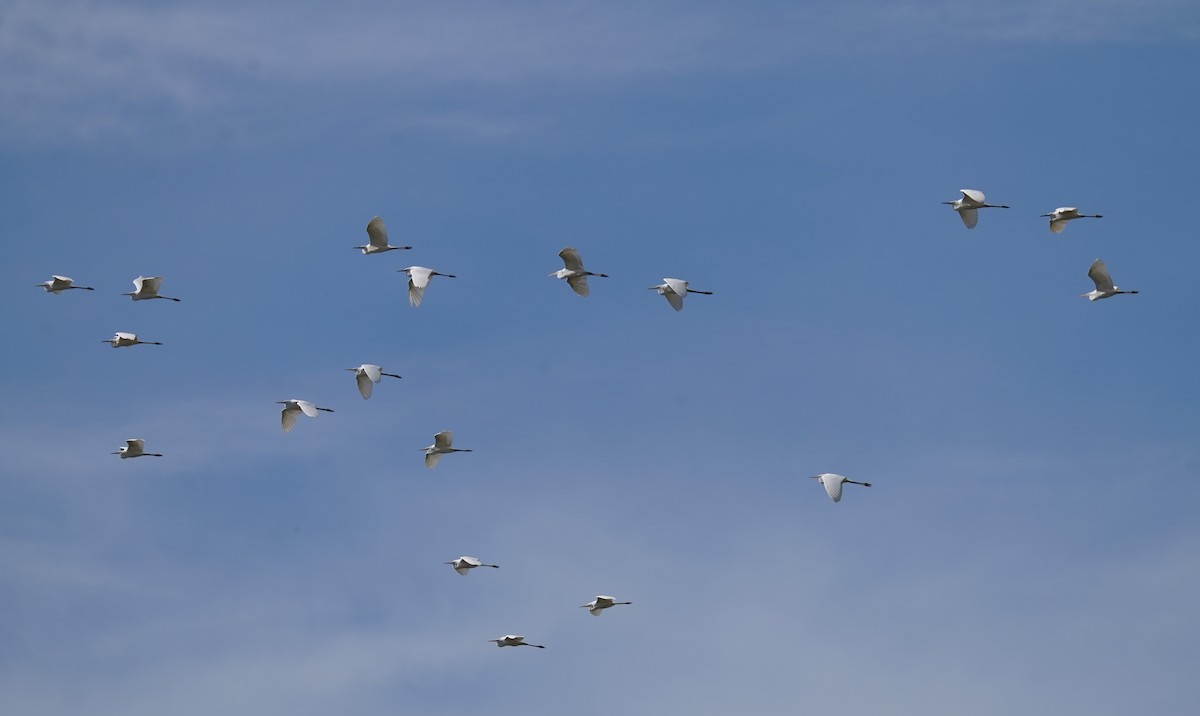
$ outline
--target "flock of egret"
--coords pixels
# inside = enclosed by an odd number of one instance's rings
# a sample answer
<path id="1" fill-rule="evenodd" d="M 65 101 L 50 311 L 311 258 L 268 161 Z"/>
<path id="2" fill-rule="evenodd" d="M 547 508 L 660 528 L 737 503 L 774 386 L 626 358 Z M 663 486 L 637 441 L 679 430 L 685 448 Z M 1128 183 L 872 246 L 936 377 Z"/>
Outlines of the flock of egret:
<path id="1" fill-rule="evenodd" d="M 941 202 L 952 207 L 959 215 L 966 228 L 974 229 L 978 222 L 978 208 L 1011 208 L 1007 205 L 987 204 L 984 192 L 976 189 L 960 189 L 961 198 L 954 201 Z M 1095 285 L 1095 290 L 1080 295 L 1092 301 L 1110 297 L 1119 294 L 1137 294 L 1137 290 L 1120 290 L 1114 285 L 1103 261 L 1098 258 L 1089 267 L 1088 275 Z M 1049 230 L 1054 233 L 1062 233 L 1069 221 L 1082 218 L 1104 218 L 1099 214 L 1081 214 L 1076 207 L 1058 207 L 1054 211 L 1040 216 L 1049 219 Z"/>
<path id="2" fill-rule="evenodd" d="M 608 278 L 607 274 L 587 271 L 578 250 L 569 246 L 558 253 L 565 266 L 548 275 L 566 281 L 573 292 L 582 297 L 589 296 L 588 277 Z M 1006 205 L 987 203 L 984 192 L 973 189 L 961 189 L 961 198 L 943 203 L 952 206 L 968 229 L 977 227 L 979 208 L 1011 208 Z M 301 414 L 311 418 L 333 410 L 306 400 L 294 399 L 275 401 L 281 405 L 281 429 L 286 433 L 294 430 Z M 1113 282 L 1103 261 L 1097 258 L 1087 271 L 1096 289 L 1080 295 L 1094 301 L 1124 293 L 1137 294 L 1137 290 L 1120 290 Z M 687 280 L 664 277 L 663 283 L 648 288 L 663 296 L 674 310 L 681 311 L 687 294 L 713 295 L 711 291 L 691 289 Z M 411 306 L 419 307 L 432 276 L 457 277 L 420 266 L 411 266 L 398 270 L 408 275 L 408 298 Z M 368 243 L 357 247 L 365 255 L 397 250 L 411 250 L 412 246 L 392 246 L 383 220 L 376 215 L 367 225 Z M 346 370 L 354 373 L 359 394 L 365 400 L 370 398 L 374 387 L 383 377 L 402 378 L 399 374 L 384 372 L 381 366 L 365 363 Z M 425 466 L 430 469 L 436 467 L 443 455 L 473 450 L 453 447 L 453 432 L 445 430 L 435 433 L 433 444 L 423 448 Z M 132 281 L 135 291 L 123 293 L 135 301 L 160 299 L 178 302 L 179 298 L 160 295 L 162 276 L 139 276 Z M 836 503 L 841 501 L 846 483 L 870 488 L 871 483 L 857 481 L 835 473 L 812 475 L 824 488 L 829 498 Z M 1098 214 L 1081 214 L 1076 207 L 1061 207 L 1041 217 L 1048 218 L 1051 232 L 1061 233 L 1069 221 L 1082 218 L 1103 218 Z M 95 291 L 93 287 L 76 285 L 71 277 L 54 275 L 48 280 L 36 285 L 55 295 L 68 290 Z M 122 459 L 164 455 L 145 451 L 145 440 L 133 437 L 113 453 Z M 598 594 L 592 601 L 580 606 L 596 617 L 613 606 L 633 603 Z M 114 348 L 142 345 L 163 345 L 158 341 L 142 341 L 134 333 L 117 331 L 107 342 Z M 462 576 L 479 567 L 500 568 L 465 555 L 446 563 Z M 526 643 L 523 636 L 510 634 L 490 641 L 500 646 L 527 646 L 543 649 L 543 645 Z"/>

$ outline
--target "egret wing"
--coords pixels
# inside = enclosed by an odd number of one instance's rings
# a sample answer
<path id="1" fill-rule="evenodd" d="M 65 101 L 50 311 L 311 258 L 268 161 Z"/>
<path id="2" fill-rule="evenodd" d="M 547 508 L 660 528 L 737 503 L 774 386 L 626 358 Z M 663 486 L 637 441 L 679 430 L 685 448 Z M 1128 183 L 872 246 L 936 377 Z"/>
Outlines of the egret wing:
<path id="1" fill-rule="evenodd" d="M 686 295 L 689 284 L 687 281 L 673 278 L 663 278 L 664 282 L 672 291 L 681 296 Z"/>
<path id="2" fill-rule="evenodd" d="M 668 288 L 662 294 L 673 308 L 677 311 L 681 311 L 683 307 L 683 295 L 676 293 Z"/>
<path id="3" fill-rule="evenodd" d="M 466 576 L 469 573 L 470 567 L 460 565 L 458 566 L 454 566 L 454 570 L 460 575 Z"/>
<path id="4" fill-rule="evenodd" d="M 381 366 L 370 364 L 363 364 L 361 367 L 366 376 L 374 383 L 379 383 L 382 377 L 381 370 Z"/>
<path id="5" fill-rule="evenodd" d="M 319 415 L 315 405 L 309 401 L 297 400 L 296 403 L 299 408 L 306 416 L 315 418 Z"/>
<path id="6" fill-rule="evenodd" d="M 844 476 L 833 474 L 825 474 L 821 476 L 821 481 L 829 497 L 835 502 L 840 502 L 842 495 L 843 484 L 846 479 Z"/>
<path id="7" fill-rule="evenodd" d="M 1050 219 L 1049 227 L 1052 232 L 1057 234 L 1062 233 L 1066 226 L 1067 222 L 1065 219 Z"/>
<path id="8" fill-rule="evenodd" d="M 429 469 L 434 469 L 442 457 L 442 453 L 427 453 L 425 456 L 425 466 Z"/>
<path id="9" fill-rule="evenodd" d="M 567 277 L 568 284 L 576 294 L 583 297 L 587 297 L 590 292 L 586 275 L 580 274 Z"/>
<path id="10" fill-rule="evenodd" d="M 149 294 L 156 294 L 159 292 L 162 280 L 162 277 L 147 277 L 142 279 L 140 284 L 135 280 L 135 284 L 139 293 L 143 291 Z"/>
<path id="11" fill-rule="evenodd" d="M 440 449 L 445 449 L 451 447 L 453 438 L 452 431 L 442 431 L 434 435 L 435 442 L 435 446 Z"/>
<path id="12" fill-rule="evenodd" d="M 428 268 L 414 266 L 405 270 L 408 274 L 410 278 L 410 285 L 423 289 L 428 286 L 433 270 Z"/>
<path id="13" fill-rule="evenodd" d="M 976 227 L 978 219 L 977 209 L 971 208 L 958 209 L 960 217 L 966 228 L 971 229 Z"/>
<path id="14" fill-rule="evenodd" d="M 300 409 L 285 406 L 281 412 L 281 426 L 283 432 L 291 432 L 296 425 L 300 413 Z"/>
<path id="15" fill-rule="evenodd" d="M 482 564 L 481 560 L 475 557 L 467 556 L 462 556 L 459 561 L 471 567 L 478 567 Z"/>
<path id="16" fill-rule="evenodd" d="M 356 372 L 356 380 L 358 389 L 363 399 L 369 399 L 372 393 L 374 384 L 365 371 L 361 371 Z"/>
<path id="17" fill-rule="evenodd" d="M 121 340 L 137 341 L 136 334 L 125 332 L 116 332 L 115 334 L 117 338 Z"/>
<path id="18" fill-rule="evenodd" d="M 558 253 L 564 263 L 565 267 L 570 270 L 580 272 L 584 271 L 582 260 L 577 250 L 571 247 L 567 247 Z"/>
<path id="19" fill-rule="evenodd" d="M 126 442 L 128 453 L 139 453 L 144 451 L 144 439 L 128 439 Z"/>
<path id="20" fill-rule="evenodd" d="M 960 191 L 966 201 L 970 203 L 981 204 L 985 203 L 985 193 L 979 190 L 969 189 L 960 189 Z"/>
<path id="21" fill-rule="evenodd" d="M 418 307 L 422 304 L 425 287 L 417 285 L 411 277 L 408 286 L 408 296 L 411 307 Z"/>
<path id="22" fill-rule="evenodd" d="M 1105 292 L 1115 291 L 1113 282 L 1102 259 L 1097 258 L 1090 267 L 1088 275 L 1093 281 L 1098 291 Z"/>
<path id="23" fill-rule="evenodd" d="M 371 219 L 366 228 L 368 235 L 370 245 L 375 248 L 386 248 L 388 245 L 388 237 L 386 228 L 384 222 L 378 215 Z"/>

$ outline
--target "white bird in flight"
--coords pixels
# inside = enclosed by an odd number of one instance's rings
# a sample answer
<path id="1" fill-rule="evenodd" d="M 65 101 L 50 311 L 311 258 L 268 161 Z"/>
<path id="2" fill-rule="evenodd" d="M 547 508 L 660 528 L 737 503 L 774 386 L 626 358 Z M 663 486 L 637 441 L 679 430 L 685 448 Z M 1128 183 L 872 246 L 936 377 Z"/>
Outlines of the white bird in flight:
<path id="1" fill-rule="evenodd" d="M 1103 215 L 1091 215 L 1079 214 L 1077 207 L 1059 207 L 1050 213 L 1041 215 L 1043 217 L 1049 217 L 1049 229 L 1054 233 L 1061 233 L 1065 228 L 1068 221 L 1080 218 L 1103 218 Z"/>
<path id="2" fill-rule="evenodd" d="M 1113 282 L 1103 261 L 1098 258 L 1091 264 L 1087 275 L 1092 279 L 1095 285 L 1095 290 L 1080 295 L 1085 297 L 1092 301 L 1103 299 L 1119 294 L 1137 294 L 1138 290 L 1120 290 Z"/>
<path id="3" fill-rule="evenodd" d="M 713 295 L 712 291 L 701 291 L 690 289 L 687 281 L 673 278 L 663 278 L 663 284 L 651 287 L 647 290 L 656 290 L 660 295 L 664 296 L 671 306 L 677 311 L 683 310 L 683 299 L 689 293 L 694 293 L 708 295 Z"/>
<path id="4" fill-rule="evenodd" d="M 125 347 L 144 344 L 157 345 L 164 345 L 160 342 L 150 341 L 142 341 L 137 338 L 136 334 L 125 332 L 116 332 L 112 338 L 103 340 L 102 342 L 107 342 L 114 348 Z"/>
<path id="5" fill-rule="evenodd" d="M 361 250 L 364 255 L 384 252 L 392 250 L 411 250 L 412 246 L 397 246 L 389 245 L 387 231 L 383 221 L 378 215 L 371 219 L 366 228 L 369 239 L 369 244 L 353 247 Z"/>
<path id="6" fill-rule="evenodd" d="M 92 287 L 79 286 L 73 285 L 73 279 L 69 277 L 58 275 L 52 275 L 51 279 L 35 285 L 44 288 L 45 292 L 56 294 L 66 290 L 75 289 L 86 290 L 93 291 Z"/>
<path id="7" fill-rule="evenodd" d="M 841 475 L 832 473 L 824 473 L 818 475 L 810 476 L 814 479 L 818 479 L 825 489 L 830 498 L 835 502 L 839 502 L 842 497 L 843 484 L 847 483 L 870 487 L 872 483 L 862 482 L 858 482 Z"/>
<path id="8" fill-rule="evenodd" d="M 467 575 L 470 570 L 479 567 L 484 567 L 499 568 L 498 565 L 482 563 L 478 558 L 470 556 L 462 556 L 452 561 L 444 563 L 452 565 L 454 570 L 460 575 Z"/>
<path id="9" fill-rule="evenodd" d="M 379 383 L 383 376 L 402 378 L 400 375 L 382 372 L 381 366 L 370 364 L 363 364 L 355 368 L 348 368 L 344 370 L 355 372 L 356 379 L 359 392 L 364 400 L 370 398 L 373 390 L 373 385 Z"/>
<path id="10" fill-rule="evenodd" d="M 593 601 L 581 606 L 580 608 L 588 608 L 590 612 L 593 616 L 599 616 L 603 610 L 607 609 L 615 605 L 628 605 L 633 603 L 629 601 L 617 602 L 612 596 L 598 595 Z"/>
<path id="11" fill-rule="evenodd" d="M 282 401 L 275 402 L 284 406 L 281 413 L 281 424 L 283 432 L 289 432 L 293 430 L 301 413 L 312 418 L 318 417 L 318 411 L 335 412 L 331 409 L 320 407 L 311 402 L 297 399 Z"/>
<path id="12" fill-rule="evenodd" d="M 126 446 L 120 448 L 111 454 L 119 455 L 121 459 L 133 458 L 145 456 L 149 456 L 162 457 L 162 454 L 144 452 L 144 439 L 136 438 L 138 439 L 130 439 L 126 440 Z"/>
<path id="13" fill-rule="evenodd" d="M 608 277 L 607 274 L 590 272 L 585 270 L 580 256 L 577 250 L 571 247 L 567 247 L 558 253 L 564 264 L 565 268 L 558 270 L 548 275 L 561 279 L 566 279 L 570 287 L 578 296 L 585 297 L 589 295 L 589 288 L 586 276 Z"/>
<path id="14" fill-rule="evenodd" d="M 971 189 L 960 189 L 963 198 L 954 201 L 941 203 L 950 205 L 958 212 L 963 223 L 969 229 L 974 229 L 978 222 L 977 209 L 982 208 L 1011 208 L 1006 205 L 994 205 L 986 203 L 985 196 L 982 191 Z"/>
<path id="15" fill-rule="evenodd" d="M 140 276 L 132 281 L 136 291 L 120 294 L 130 296 L 133 301 L 156 299 L 164 299 L 179 302 L 179 298 L 168 297 L 159 295 L 162 277 L 158 276 L 154 277 L 148 277 Z"/>
<path id="16" fill-rule="evenodd" d="M 423 449 L 425 456 L 424 460 L 427 468 L 432 469 L 437 465 L 442 455 L 462 451 L 470 452 L 472 449 L 460 449 L 451 447 L 453 436 L 452 431 L 447 430 L 435 434 L 434 439 L 434 444 Z"/>
<path id="17" fill-rule="evenodd" d="M 492 639 L 487 641 L 496 643 L 498 647 L 519 646 L 528 646 L 541 649 L 546 648 L 542 645 L 531 644 L 525 642 L 523 636 L 519 635 L 506 635 L 498 639 Z"/>
<path id="18" fill-rule="evenodd" d="M 456 275 L 444 274 L 425 267 L 411 266 L 397 271 L 406 273 L 409 277 L 408 286 L 408 295 L 411 307 L 419 307 L 423 299 L 425 289 L 428 285 L 432 276 L 443 276 L 456 279 Z"/>

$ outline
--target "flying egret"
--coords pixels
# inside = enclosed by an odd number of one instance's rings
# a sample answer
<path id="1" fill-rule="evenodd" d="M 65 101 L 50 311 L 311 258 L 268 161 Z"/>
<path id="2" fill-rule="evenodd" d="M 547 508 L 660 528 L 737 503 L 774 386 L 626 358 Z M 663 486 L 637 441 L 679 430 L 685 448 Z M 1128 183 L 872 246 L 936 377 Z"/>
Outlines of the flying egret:
<path id="1" fill-rule="evenodd" d="M 629 601 L 621 602 L 615 601 L 613 596 L 597 595 L 593 601 L 581 606 L 580 608 L 588 608 L 590 612 L 593 616 L 599 616 L 603 610 L 607 609 L 615 605 L 628 605 L 633 603 Z"/>
<path id="2" fill-rule="evenodd" d="M 519 635 L 506 635 L 501 638 L 487 641 L 496 643 L 498 647 L 517 646 L 528 646 L 541 649 L 546 648 L 542 645 L 531 644 L 525 642 L 523 636 Z"/>
<path id="3" fill-rule="evenodd" d="M 482 563 L 478 558 L 470 556 L 462 556 L 452 561 L 444 563 L 452 565 L 454 570 L 460 575 L 467 575 L 470 570 L 479 567 L 484 567 L 499 568 L 498 565 Z"/>
<path id="4" fill-rule="evenodd" d="M 958 212 L 963 223 L 969 229 L 974 229 L 978 222 L 977 209 L 982 208 L 1011 208 L 1006 205 L 994 205 L 986 203 L 984 193 L 978 190 L 968 189 L 960 189 L 963 198 L 954 201 L 941 203 L 950 205 Z"/>
<path id="5" fill-rule="evenodd" d="M 470 452 L 472 449 L 460 449 L 451 447 L 453 436 L 452 431 L 446 431 L 437 432 L 434 437 L 435 443 L 423 449 L 425 453 L 425 464 L 427 468 L 432 469 L 437 465 L 442 455 L 462 451 Z"/>
<path id="6" fill-rule="evenodd" d="M 371 219 L 366 228 L 369 239 L 369 244 L 353 247 L 361 250 L 364 255 L 384 252 L 392 250 L 411 250 L 412 246 L 397 246 L 389 245 L 387 231 L 383 221 L 378 215 Z"/>
<path id="7" fill-rule="evenodd" d="M 565 268 L 558 270 L 548 275 L 561 279 L 566 279 L 572 290 L 581 297 L 589 296 L 589 289 L 587 281 L 587 276 L 609 277 L 605 274 L 586 271 L 577 249 L 567 247 L 558 253 L 564 264 Z"/>
<path id="8" fill-rule="evenodd" d="M 1054 233 L 1061 233 L 1065 228 L 1068 221 L 1080 218 L 1102 218 L 1102 215 L 1089 215 L 1079 214 L 1077 207 L 1059 207 L 1050 213 L 1041 215 L 1043 217 L 1049 217 L 1049 229 Z"/>
<path id="9" fill-rule="evenodd" d="M 354 372 L 356 379 L 359 392 L 364 400 L 370 398 L 372 394 L 373 385 L 381 381 L 382 376 L 401 378 L 400 375 L 382 372 L 381 366 L 370 364 L 363 364 L 358 367 L 345 369 L 345 370 Z"/>
<path id="10" fill-rule="evenodd" d="M 51 279 L 35 285 L 44 288 L 45 292 L 57 294 L 65 290 L 76 289 L 93 291 L 92 287 L 77 286 L 73 284 L 73 279 L 69 277 L 58 275 L 52 275 Z"/>
<path id="11" fill-rule="evenodd" d="M 832 473 L 824 473 L 818 475 L 810 476 L 814 479 L 818 479 L 820 483 L 824 486 L 827 493 L 834 502 L 840 502 L 842 495 L 843 483 L 855 484 L 867 487 L 871 487 L 871 483 L 853 481 L 844 476 Z"/>
<path id="12" fill-rule="evenodd" d="M 650 288 L 647 290 L 656 290 L 660 295 L 664 296 L 673 308 L 677 311 L 683 310 L 683 300 L 687 293 L 695 293 L 707 295 L 713 295 L 711 291 L 701 291 L 690 289 L 687 281 L 673 278 L 663 278 L 664 283 Z"/>
<path id="13" fill-rule="evenodd" d="M 281 424 L 283 432 L 291 432 L 295 426 L 301 412 L 309 417 L 318 417 L 318 411 L 335 412 L 331 409 L 320 407 L 311 402 L 297 399 L 292 399 L 284 401 L 274 401 L 285 406 L 281 412 Z"/>
<path id="14" fill-rule="evenodd" d="M 425 267 L 411 266 L 397 271 L 406 273 L 409 277 L 408 286 L 408 295 L 411 307 L 419 307 L 423 299 L 424 292 L 432 276 L 444 276 L 450 278 L 457 278 L 453 275 L 440 273 Z"/>
<path id="15" fill-rule="evenodd" d="M 181 299 L 170 297 L 162 296 L 158 294 L 162 280 L 161 276 L 151 277 L 140 276 L 132 281 L 135 287 L 135 291 L 121 294 L 130 296 L 133 301 L 156 299 L 164 299 L 178 302 Z"/>
<path id="16" fill-rule="evenodd" d="M 112 454 L 119 455 L 121 459 L 149 456 L 162 457 L 162 454 L 144 452 L 144 440 L 139 438 L 126 440 L 126 445 L 111 453 Z"/>
<path id="17" fill-rule="evenodd" d="M 137 338 L 136 334 L 125 332 L 116 332 L 113 338 L 101 340 L 110 344 L 114 348 L 125 347 L 142 344 L 159 345 L 164 345 L 160 342 L 148 341 L 142 341 Z"/>
<path id="18" fill-rule="evenodd" d="M 1137 294 L 1138 290 L 1120 290 L 1113 282 L 1103 261 L 1098 258 L 1091 264 L 1087 275 L 1093 280 L 1096 288 L 1092 291 L 1082 294 L 1081 297 L 1085 297 L 1092 301 L 1103 299 L 1119 294 Z"/>

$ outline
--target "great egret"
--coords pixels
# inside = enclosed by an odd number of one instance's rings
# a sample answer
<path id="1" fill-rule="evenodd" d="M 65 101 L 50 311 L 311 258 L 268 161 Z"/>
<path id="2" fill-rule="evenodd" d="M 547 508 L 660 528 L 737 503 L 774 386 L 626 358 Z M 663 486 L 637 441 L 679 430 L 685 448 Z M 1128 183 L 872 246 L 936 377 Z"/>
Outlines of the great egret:
<path id="1" fill-rule="evenodd" d="M 162 296 L 158 294 L 162 280 L 161 276 L 151 277 L 140 276 L 132 281 L 136 291 L 120 294 L 130 296 L 134 301 L 156 299 L 164 299 L 178 302 L 181 299 L 170 297 Z"/>
<path id="2" fill-rule="evenodd" d="M 467 575 L 470 570 L 479 567 L 484 567 L 499 568 L 498 565 L 482 563 L 478 558 L 470 556 L 462 556 L 452 561 L 444 563 L 452 565 L 454 570 L 461 575 Z"/>
<path id="3" fill-rule="evenodd" d="M 423 449 L 425 453 L 425 464 L 427 468 L 432 469 L 437 465 L 442 455 L 462 451 L 470 452 L 472 449 L 460 449 L 451 447 L 453 436 L 452 431 L 447 430 L 435 434 L 434 439 L 434 444 Z"/>
<path id="4" fill-rule="evenodd" d="M 366 228 L 369 239 L 369 244 L 353 247 L 361 250 L 364 255 L 396 250 L 411 250 L 412 246 L 397 246 L 389 245 L 387 231 L 383 221 L 378 215 L 371 219 Z"/>
<path id="5" fill-rule="evenodd" d="M 126 440 L 126 446 L 120 448 L 111 454 L 119 455 L 121 459 L 149 456 L 162 457 L 162 454 L 144 452 L 144 439 L 136 438 L 138 439 L 130 439 Z"/>
<path id="6" fill-rule="evenodd" d="M 963 223 L 969 229 L 974 229 L 978 222 L 977 209 L 982 208 L 1011 208 L 1006 205 L 994 205 L 986 203 L 984 193 L 978 190 L 970 189 L 960 189 L 963 198 L 950 202 L 941 202 L 952 206 L 954 210 L 958 212 Z"/>
<path id="7" fill-rule="evenodd" d="M 607 609 L 615 605 L 628 605 L 633 603 L 629 601 L 621 602 L 615 601 L 613 596 L 597 595 L 593 601 L 581 606 L 581 608 L 588 608 L 590 612 L 593 616 L 599 616 L 604 609 Z"/>
<path id="8" fill-rule="evenodd" d="M 542 645 L 531 644 L 525 642 L 523 636 L 519 635 L 506 635 L 498 639 L 492 639 L 487 641 L 496 643 L 498 647 L 517 646 L 528 646 L 541 649 L 546 648 Z"/>
<path id="9" fill-rule="evenodd" d="M 73 279 L 69 277 L 58 275 L 52 275 L 51 279 L 35 285 L 44 288 L 45 292 L 57 294 L 65 290 L 76 289 L 93 291 L 92 287 L 77 286 L 73 285 Z"/>
<path id="10" fill-rule="evenodd" d="M 284 401 L 274 401 L 285 406 L 281 412 L 281 424 L 283 432 L 291 432 L 295 426 L 301 413 L 309 417 L 318 417 L 318 411 L 335 412 L 331 409 L 320 407 L 311 402 L 297 399 L 292 399 Z"/>
<path id="11" fill-rule="evenodd" d="M 1043 217 L 1049 217 L 1049 229 L 1054 233 L 1061 233 L 1064 229 L 1068 221 L 1080 218 L 1103 218 L 1103 215 L 1088 215 L 1080 214 L 1076 207 L 1059 207 L 1050 213 L 1041 215 Z"/>
<path id="12" fill-rule="evenodd" d="M 561 279 L 566 279 L 572 290 L 581 297 L 589 296 L 589 287 L 587 281 L 587 276 L 609 277 L 605 274 L 586 271 L 577 250 L 568 246 L 558 253 L 563 262 L 565 267 L 548 275 Z"/>
<path id="13" fill-rule="evenodd" d="M 1085 297 L 1092 301 L 1103 299 L 1119 294 L 1137 294 L 1138 290 L 1120 290 L 1113 282 L 1103 261 L 1098 258 L 1091 264 L 1087 275 L 1093 280 L 1096 288 L 1088 293 L 1081 294 L 1081 297 Z"/>
<path id="14" fill-rule="evenodd" d="M 125 347 L 142 344 L 159 345 L 164 345 L 160 342 L 148 341 L 142 341 L 137 338 L 136 334 L 125 332 L 116 332 L 112 338 L 103 340 L 102 342 L 107 342 L 114 348 Z"/>
<path id="15" fill-rule="evenodd" d="M 444 276 L 450 278 L 457 278 L 453 275 L 440 273 L 425 267 L 411 266 L 397 271 L 406 273 L 409 277 L 408 286 L 408 295 L 411 307 L 419 307 L 423 299 L 424 292 L 432 276 Z"/>
<path id="16" fill-rule="evenodd" d="M 818 475 L 810 476 L 814 479 L 818 479 L 825 489 L 830 498 L 835 502 L 840 502 L 842 495 L 843 484 L 847 483 L 870 487 L 872 483 L 862 482 L 858 482 L 841 475 L 832 473 L 824 473 Z"/>
<path id="17" fill-rule="evenodd" d="M 354 372 L 356 379 L 359 392 L 364 400 L 370 398 L 373 390 L 373 385 L 380 382 L 382 376 L 401 378 L 402 376 L 396 374 L 384 373 L 380 366 L 371 364 L 363 364 L 358 367 L 345 369 L 345 370 Z"/>
<path id="18" fill-rule="evenodd" d="M 688 288 L 688 281 L 672 278 L 663 278 L 664 284 L 651 287 L 647 290 L 656 290 L 660 295 L 664 296 L 670 305 L 677 311 L 683 310 L 683 300 L 687 293 L 694 293 L 708 295 L 713 295 L 712 291 L 700 291 Z"/>

